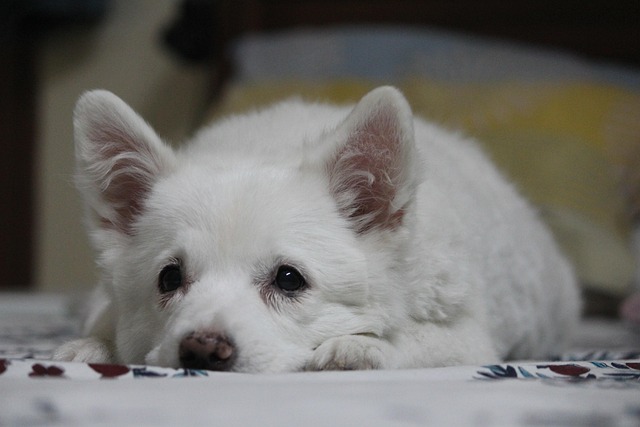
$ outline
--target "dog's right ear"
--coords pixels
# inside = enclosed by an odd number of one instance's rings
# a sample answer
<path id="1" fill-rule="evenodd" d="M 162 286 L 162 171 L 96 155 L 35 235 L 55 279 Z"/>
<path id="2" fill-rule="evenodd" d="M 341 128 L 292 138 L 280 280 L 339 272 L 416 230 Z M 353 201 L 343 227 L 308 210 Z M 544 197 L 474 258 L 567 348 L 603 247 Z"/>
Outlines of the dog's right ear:
<path id="1" fill-rule="evenodd" d="M 336 144 L 326 144 L 334 150 L 324 165 L 329 179 L 329 187 L 343 216 L 349 219 L 354 229 L 361 235 L 375 229 L 396 230 L 404 221 L 405 214 L 412 204 L 419 181 L 419 173 L 416 149 L 414 140 L 413 115 L 405 98 L 397 89 L 390 87 L 380 87 L 370 92 L 362 98 L 345 119 L 328 137 L 333 139 Z"/>
<path id="2" fill-rule="evenodd" d="M 137 215 L 141 213 L 145 199 L 158 178 L 172 169 L 176 158 L 170 147 L 163 143 L 151 127 L 122 100 L 108 91 L 97 90 L 85 93 L 78 101 L 74 113 L 74 130 L 77 176 L 77 184 L 87 203 L 96 226 L 102 229 L 112 230 L 128 235 L 132 234 L 132 224 Z"/>

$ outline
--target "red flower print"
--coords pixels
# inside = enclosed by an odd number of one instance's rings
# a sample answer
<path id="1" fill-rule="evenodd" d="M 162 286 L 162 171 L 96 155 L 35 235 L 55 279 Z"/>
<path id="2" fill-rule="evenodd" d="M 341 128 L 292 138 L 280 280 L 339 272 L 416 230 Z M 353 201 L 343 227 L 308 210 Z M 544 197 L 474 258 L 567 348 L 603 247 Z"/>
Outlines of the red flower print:
<path id="1" fill-rule="evenodd" d="M 572 376 L 576 377 L 584 374 L 589 372 L 591 370 L 583 366 L 578 365 L 574 364 L 566 364 L 564 365 L 549 365 L 548 368 L 553 372 L 562 375 Z"/>
<path id="2" fill-rule="evenodd" d="M 28 375 L 31 377 L 64 377 L 64 369 L 61 368 L 54 365 L 50 366 L 45 366 L 41 364 L 33 364 L 32 367 L 32 372 Z"/>
<path id="3" fill-rule="evenodd" d="M 119 376 L 124 375 L 130 371 L 130 370 L 127 366 L 111 364 L 89 364 L 90 367 L 96 372 L 102 375 L 102 378 L 114 378 Z"/>

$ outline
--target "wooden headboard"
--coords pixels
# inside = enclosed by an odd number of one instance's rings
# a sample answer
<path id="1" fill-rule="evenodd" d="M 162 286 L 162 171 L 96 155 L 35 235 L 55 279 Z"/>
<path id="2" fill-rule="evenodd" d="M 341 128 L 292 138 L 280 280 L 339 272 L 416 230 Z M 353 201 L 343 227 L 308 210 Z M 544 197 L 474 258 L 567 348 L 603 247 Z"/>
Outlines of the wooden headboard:
<path id="1" fill-rule="evenodd" d="M 225 42 L 240 34 L 251 31 L 266 31 L 299 26 L 313 26 L 352 23 L 375 23 L 425 25 L 567 49 L 584 55 L 640 65 L 640 3 L 636 0 L 517 0 L 508 2 L 498 0 L 331 0 L 217 0 L 214 5 L 218 41 L 223 47 Z"/>
<path id="2" fill-rule="evenodd" d="M 180 15 L 165 34 L 165 40 L 182 56 L 192 60 L 211 60 L 216 69 L 214 87 L 219 88 L 233 72 L 228 56 L 230 43 L 242 34 L 271 31 L 299 27 L 327 26 L 345 24 L 387 24 L 425 26 L 522 42 L 563 50 L 594 59 L 640 67 L 640 0 L 517 0 L 513 1 L 493 0 L 221 0 L 183 0 Z"/>
<path id="3" fill-rule="evenodd" d="M 214 5 L 218 42 L 224 47 L 225 42 L 239 34 L 251 31 L 264 31 L 301 26 L 313 26 L 352 23 L 388 23 L 432 26 L 562 48 L 593 57 L 640 65 L 640 3 L 636 0 L 592 0 L 586 1 L 564 0 L 519 0 L 507 2 L 500 0 L 392 0 L 217 0 Z"/>

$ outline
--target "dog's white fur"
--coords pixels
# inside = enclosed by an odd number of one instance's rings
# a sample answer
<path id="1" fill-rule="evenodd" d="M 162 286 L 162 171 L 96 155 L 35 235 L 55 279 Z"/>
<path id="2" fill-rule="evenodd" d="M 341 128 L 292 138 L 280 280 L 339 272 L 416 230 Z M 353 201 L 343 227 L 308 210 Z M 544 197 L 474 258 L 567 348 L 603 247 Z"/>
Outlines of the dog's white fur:
<path id="1" fill-rule="evenodd" d="M 404 97 L 394 88 L 383 87 L 370 92 L 354 107 L 346 108 L 289 100 L 258 112 L 232 117 L 202 130 L 190 144 L 174 151 L 120 99 L 106 91 L 87 92 L 78 102 L 74 115 L 78 184 L 88 206 L 90 228 L 102 277 L 86 332 L 88 337 L 62 346 L 55 356 L 60 359 L 97 362 L 140 363 L 179 367 L 178 348 L 183 337 L 194 330 L 217 330 L 233 338 L 237 357 L 231 371 L 270 372 L 301 370 L 425 367 L 496 362 L 505 358 L 542 358 L 560 349 L 578 318 L 579 298 L 572 271 L 533 209 L 496 170 L 474 142 L 414 117 Z M 278 290 L 271 277 L 282 264 L 294 266 L 306 278 L 306 286 L 293 296 Z M 162 296 L 157 284 L 161 269 L 179 258 L 188 283 L 173 293 Z"/>

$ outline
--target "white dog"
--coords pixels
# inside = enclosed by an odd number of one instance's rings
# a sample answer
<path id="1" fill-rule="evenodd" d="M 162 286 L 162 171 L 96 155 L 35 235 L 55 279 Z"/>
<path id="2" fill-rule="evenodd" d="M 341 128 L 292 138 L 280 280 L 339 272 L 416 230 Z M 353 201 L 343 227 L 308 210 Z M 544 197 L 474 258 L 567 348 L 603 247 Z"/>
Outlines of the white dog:
<path id="1" fill-rule="evenodd" d="M 497 362 L 506 358 L 540 358 L 560 349 L 578 318 L 579 298 L 573 272 L 534 210 L 497 171 L 473 142 L 414 117 L 402 94 L 384 86 L 367 94 L 354 108 L 342 108 L 290 100 L 258 112 L 228 118 L 201 131 L 190 144 L 175 152 L 121 99 L 105 91 L 88 92 L 79 100 L 74 115 L 78 184 L 88 206 L 91 236 L 97 250 L 102 279 L 86 329 L 87 337 L 64 345 L 55 353 L 58 359 L 250 372 L 272 372 L 306 370 L 426 367 Z"/>

